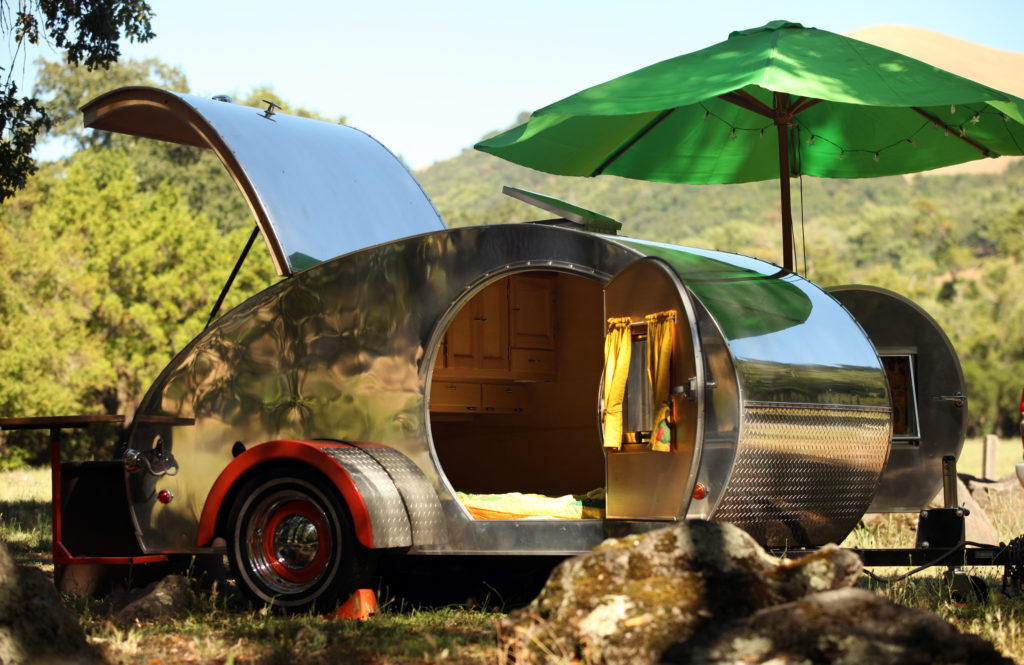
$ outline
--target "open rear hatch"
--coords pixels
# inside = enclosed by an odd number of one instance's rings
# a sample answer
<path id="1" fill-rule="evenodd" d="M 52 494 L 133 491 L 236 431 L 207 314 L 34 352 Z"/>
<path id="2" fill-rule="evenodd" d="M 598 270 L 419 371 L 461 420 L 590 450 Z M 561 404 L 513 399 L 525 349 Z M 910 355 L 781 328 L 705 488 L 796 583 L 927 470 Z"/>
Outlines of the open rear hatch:
<path id="1" fill-rule="evenodd" d="M 352 251 L 402 238 L 445 228 L 432 203 L 406 168 L 387 149 L 369 135 L 345 125 L 325 123 L 274 111 L 274 105 L 259 109 L 233 103 L 143 87 L 127 87 L 102 95 L 82 107 L 86 127 L 212 149 L 228 170 L 252 210 L 279 273 L 285 276 Z"/>

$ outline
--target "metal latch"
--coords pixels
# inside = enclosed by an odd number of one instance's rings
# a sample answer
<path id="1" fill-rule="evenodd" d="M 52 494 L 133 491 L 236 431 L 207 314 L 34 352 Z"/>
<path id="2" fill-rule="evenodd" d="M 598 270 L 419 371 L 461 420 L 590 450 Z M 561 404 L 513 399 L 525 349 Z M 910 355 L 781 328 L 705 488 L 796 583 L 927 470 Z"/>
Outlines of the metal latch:
<path id="1" fill-rule="evenodd" d="M 962 407 L 966 403 L 967 397 L 961 393 L 959 391 L 953 395 L 943 396 L 936 396 L 932 398 L 936 401 L 943 401 L 952 402 L 957 407 Z"/>
<path id="2" fill-rule="evenodd" d="M 674 386 L 671 391 L 673 395 L 677 395 L 682 394 L 689 402 L 697 402 L 697 377 L 691 377 L 682 385 Z M 713 381 L 706 381 L 704 384 L 705 388 L 709 390 L 717 387 L 717 383 Z"/>

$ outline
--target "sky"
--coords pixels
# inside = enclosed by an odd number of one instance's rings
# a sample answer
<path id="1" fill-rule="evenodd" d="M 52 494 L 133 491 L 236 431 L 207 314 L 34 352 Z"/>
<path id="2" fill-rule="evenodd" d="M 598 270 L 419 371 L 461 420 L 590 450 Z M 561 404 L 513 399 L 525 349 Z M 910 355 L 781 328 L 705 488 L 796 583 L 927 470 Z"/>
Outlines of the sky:
<path id="1" fill-rule="evenodd" d="M 374 136 L 415 169 L 457 155 L 488 132 L 512 126 L 520 112 L 535 110 L 582 89 L 658 61 L 703 48 L 727 38 L 729 32 L 783 19 L 843 34 L 873 25 L 908 25 L 940 32 L 997 49 L 1024 52 L 1024 3 L 1020 0 L 859 0 L 850 3 L 831 0 L 765 2 L 665 0 L 519 0 L 510 3 L 485 0 L 434 0 L 427 2 L 388 0 L 251 0 L 237 4 L 213 0 L 152 0 L 154 40 L 143 44 L 122 44 L 122 57 L 138 59 L 154 57 L 184 70 L 193 94 L 244 96 L 261 84 L 273 88 L 284 105 L 307 107 L 330 117 L 346 115 L 348 123 Z M 39 54 L 52 60 L 60 56 L 45 49 L 30 54 L 29 63 Z M 29 64 L 25 88 L 32 75 Z"/>

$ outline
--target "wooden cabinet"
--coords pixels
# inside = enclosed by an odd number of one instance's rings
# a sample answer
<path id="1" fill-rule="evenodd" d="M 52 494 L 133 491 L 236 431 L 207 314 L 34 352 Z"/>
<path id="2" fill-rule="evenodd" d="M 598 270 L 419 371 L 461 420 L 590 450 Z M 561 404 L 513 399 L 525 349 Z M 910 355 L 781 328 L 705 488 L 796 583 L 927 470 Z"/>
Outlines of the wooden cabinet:
<path id="1" fill-rule="evenodd" d="M 441 412 L 469 412 L 478 411 L 482 405 L 480 384 L 463 382 L 439 381 L 435 380 L 432 385 L 430 410 Z"/>
<path id="2" fill-rule="evenodd" d="M 435 380 L 432 386 L 430 409 L 432 412 L 455 413 L 521 413 L 528 410 L 530 394 L 525 385 L 512 383 L 500 384 L 484 384 L 468 382 L 458 382 Z"/>
<path id="3" fill-rule="evenodd" d="M 444 368 L 450 370 L 477 370 L 502 372 L 508 369 L 508 286 L 505 279 L 484 288 L 461 310 L 446 333 L 445 341 Z"/>
<path id="4" fill-rule="evenodd" d="M 550 380 L 556 377 L 555 275 L 526 274 L 507 277 L 487 286 L 463 307 L 448 329 L 435 369 L 435 377 L 455 381 L 487 380 L 491 381 Z"/>

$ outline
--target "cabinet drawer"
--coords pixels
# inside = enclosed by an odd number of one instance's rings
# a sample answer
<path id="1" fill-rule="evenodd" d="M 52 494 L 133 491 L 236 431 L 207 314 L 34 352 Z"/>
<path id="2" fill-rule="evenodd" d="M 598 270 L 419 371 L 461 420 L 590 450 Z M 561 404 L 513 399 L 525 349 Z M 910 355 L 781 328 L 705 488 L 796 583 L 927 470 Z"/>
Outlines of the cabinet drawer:
<path id="1" fill-rule="evenodd" d="M 527 410 L 529 398 L 529 392 L 526 386 L 513 384 L 483 384 L 482 397 L 483 411 L 488 412 L 519 413 Z"/>
<path id="2" fill-rule="evenodd" d="M 555 376 L 557 370 L 556 355 L 555 351 L 532 349 L 513 349 L 511 351 L 511 372 L 520 378 L 551 378 Z"/>
<path id="3" fill-rule="evenodd" d="M 465 411 L 479 411 L 481 406 L 481 385 L 477 383 L 449 382 L 434 382 L 432 387 L 430 409 L 434 411 L 460 412 Z"/>

